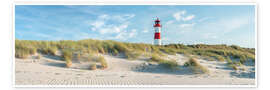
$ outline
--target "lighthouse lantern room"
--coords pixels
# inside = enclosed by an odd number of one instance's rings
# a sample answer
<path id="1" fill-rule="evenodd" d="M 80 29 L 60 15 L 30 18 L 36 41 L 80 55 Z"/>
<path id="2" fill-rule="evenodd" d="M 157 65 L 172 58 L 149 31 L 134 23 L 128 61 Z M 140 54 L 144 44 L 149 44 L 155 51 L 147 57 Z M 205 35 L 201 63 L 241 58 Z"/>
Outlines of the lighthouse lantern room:
<path id="1" fill-rule="evenodd" d="M 155 20 L 154 29 L 155 33 L 154 34 L 154 45 L 161 45 L 161 27 L 160 20 L 158 18 Z"/>

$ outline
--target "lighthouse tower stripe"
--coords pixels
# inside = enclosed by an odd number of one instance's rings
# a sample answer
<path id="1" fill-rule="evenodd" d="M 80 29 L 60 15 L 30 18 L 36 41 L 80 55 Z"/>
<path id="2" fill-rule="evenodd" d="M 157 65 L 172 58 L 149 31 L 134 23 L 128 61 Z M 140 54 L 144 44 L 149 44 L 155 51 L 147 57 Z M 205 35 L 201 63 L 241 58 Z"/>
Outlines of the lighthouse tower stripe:
<path id="1" fill-rule="evenodd" d="M 160 21 L 157 17 L 157 20 L 155 20 L 154 29 L 155 33 L 154 34 L 154 45 L 161 45 L 161 26 Z"/>
<path id="2" fill-rule="evenodd" d="M 160 39 L 160 33 L 158 32 L 159 33 L 155 33 L 154 39 Z"/>

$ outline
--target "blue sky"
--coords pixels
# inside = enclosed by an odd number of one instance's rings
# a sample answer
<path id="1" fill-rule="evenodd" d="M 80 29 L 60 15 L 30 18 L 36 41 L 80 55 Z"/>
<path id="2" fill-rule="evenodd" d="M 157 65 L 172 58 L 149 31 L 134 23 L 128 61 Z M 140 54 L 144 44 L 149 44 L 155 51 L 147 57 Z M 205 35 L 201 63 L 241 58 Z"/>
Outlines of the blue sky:
<path id="1" fill-rule="evenodd" d="M 90 39 L 111 40 L 139 43 L 153 43 L 154 33 L 153 26 L 155 17 L 159 17 L 162 25 L 161 37 L 164 44 L 172 43 L 193 44 L 203 43 L 204 44 L 219 44 L 238 45 L 244 47 L 248 47 L 255 48 L 255 7 L 252 5 L 168 5 L 137 5 L 133 6 L 117 5 L 119 6 L 101 5 L 96 6 L 94 5 L 87 6 L 87 5 L 46 5 L 15 5 L 15 36 L 17 39 L 30 40 L 78 40 L 92 38 Z"/>

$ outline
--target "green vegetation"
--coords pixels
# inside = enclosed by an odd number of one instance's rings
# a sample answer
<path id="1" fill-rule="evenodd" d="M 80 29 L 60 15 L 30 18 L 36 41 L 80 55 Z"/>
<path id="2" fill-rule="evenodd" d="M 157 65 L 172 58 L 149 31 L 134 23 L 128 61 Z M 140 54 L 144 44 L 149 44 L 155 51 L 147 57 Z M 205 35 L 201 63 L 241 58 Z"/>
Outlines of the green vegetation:
<path id="1" fill-rule="evenodd" d="M 97 59 L 98 62 L 100 62 L 102 69 L 106 69 L 108 66 L 108 65 L 104 57 L 102 56 L 98 56 Z"/>
<path id="2" fill-rule="evenodd" d="M 130 60 L 137 59 L 141 54 L 137 52 L 128 51 L 123 54 L 127 57 L 126 58 Z"/>
<path id="3" fill-rule="evenodd" d="M 228 64 L 228 67 L 232 68 L 234 70 L 238 70 L 237 65 L 233 64 Z"/>
<path id="4" fill-rule="evenodd" d="M 128 59 L 136 59 L 142 55 L 150 57 L 153 55 L 162 56 L 169 55 L 182 54 L 187 55 L 200 56 L 211 61 L 215 60 L 220 61 L 224 61 L 228 62 L 238 60 L 242 64 L 250 60 L 255 62 L 255 48 L 244 48 L 234 45 L 229 46 L 225 45 L 211 45 L 199 44 L 193 45 L 173 44 L 157 46 L 149 44 L 137 43 L 130 43 L 120 42 L 109 40 L 94 40 L 90 39 L 74 41 L 70 40 L 50 41 L 46 41 L 24 40 L 19 40 L 15 39 L 15 58 L 26 58 L 30 55 L 33 55 L 37 53 L 47 54 L 52 55 L 56 55 L 57 50 L 62 53 L 67 50 L 69 52 L 68 56 L 63 58 L 71 61 L 73 55 L 74 53 L 75 58 L 79 58 L 81 54 L 82 55 L 89 54 L 93 54 L 97 53 L 111 55 L 115 56 L 120 55 L 124 55 Z M 152 56 L 152 61 L 159 60 L 154 56 Z M 227 60 L 229 56 L 230 60 Z M 162 63 L 168 63 L 167 61 Z M 170 61 L 172 60 L 167 60 Z"/>
<path id="5" fill-rule="evenodd" d="M 32 55 L 36 53 L 37 52 L 36 48 L 32 46 L 28 43 L 15 43 L 15 49 L 16 53 L 15 51 L 15 57 L 25 59 L 30 55 Z"/>
<path id="6" fill-rule="evenodd" d="M 92 63 L 91 65 L 90 63 L 90 70 L 96 70 L 97 68 L 96 63 Z"/>
<path id="7" fill-rule="evenodd" d="M 72 52 L 69 50 L 64 50 L 62 56 L 65 61 L 66 61 L 66 65 L 67 67 L 71 67 L 72 63 Z"/>
<path id="8" fill-rule="evenodd" d="M 192 58 L 190 58 L 189 61 L 185 62 L 184 66 L 187 67 L 191 68 L 191 69 L 193 72 L 198 74 L 203 73 L 209 73 L 209 72 L 208 68 L 205 67 L 200 64 L 196 59 Z"/>
<path id="9" fill-rule="evenodd" d="M 38 53 L 37 59 L 40 59 L 41 57 L 40 53 L 39 55 Z"/>
<path id="10" fill-rule="evenodd" d="M 162 58 L 156 54 L 153 54 L 150 60 L 151 61 L 156 62 L 160 65 L 164 66 L 171 69 L 177 69 L 178 64 L 177 63 L 175 60 L 167 60 Z"/>

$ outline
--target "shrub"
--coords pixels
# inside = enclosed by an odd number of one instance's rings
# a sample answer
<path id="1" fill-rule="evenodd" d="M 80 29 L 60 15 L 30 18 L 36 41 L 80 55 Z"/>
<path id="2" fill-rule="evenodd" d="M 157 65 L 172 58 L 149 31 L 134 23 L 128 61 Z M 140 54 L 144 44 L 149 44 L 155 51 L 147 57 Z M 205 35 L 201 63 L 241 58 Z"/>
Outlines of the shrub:
<path id="1" fill-rule="evenodd" d="M 103 56 L 99 56 L 98 58 L 97 56 L 97 59 L 100 63 L 103 69 L 105 69 L 109 66 L 108 65 L 104 57 Z"/>

